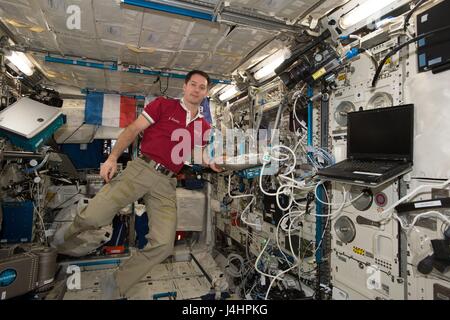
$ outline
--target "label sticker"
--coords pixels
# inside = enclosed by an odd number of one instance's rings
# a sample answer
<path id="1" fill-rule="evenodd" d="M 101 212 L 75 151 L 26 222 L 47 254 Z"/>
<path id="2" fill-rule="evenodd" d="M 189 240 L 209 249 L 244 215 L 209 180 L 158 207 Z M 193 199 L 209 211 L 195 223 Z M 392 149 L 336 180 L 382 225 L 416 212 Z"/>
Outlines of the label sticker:
<path id="1" fill-rule="evenodd" d="M 441 206 L 442 204 L 440 200 L 435 200 L 437 201 L 431 201 L 422 203 L 418 203 L 414 204 L 415 208 L 424 208 L 428 207 Z"/>
<path id="2" fill-rule="evenodd" d="M 427 63 L 426 60 L 426 56 L 425 54 L 421 54 L 419 57 L 419 66 L 421 67 L 425 67 Z"/>
<path id="3" fill-rule="evenodd" d="M 441 57 L 437 57 L 439 58 L 436 58 L 432 60 L 429 61 L 428 64 L 430 66 L 437 64 L 442 62 L 442 58 Z"/>
<path id="4" fill-rule="evenodd" d="M 421 47 L 425 46 L 426 42 L 425 38 L 423 38 L 418 41 L 418 46 Z"/>
<path id="5" fill-rule="evenodd" d="M 324 68 L 322 68 L 320 69 L 312 75 L 313 79 L 316 80 L 322 76 L 326 73 L 326 69 Z"/>
<path id="6" fill-rule="evenodd" d="M 428 21 L 428 14 L 426 14 L 422 16 L 421 19 L 421 23 L 424 23 Z"/>

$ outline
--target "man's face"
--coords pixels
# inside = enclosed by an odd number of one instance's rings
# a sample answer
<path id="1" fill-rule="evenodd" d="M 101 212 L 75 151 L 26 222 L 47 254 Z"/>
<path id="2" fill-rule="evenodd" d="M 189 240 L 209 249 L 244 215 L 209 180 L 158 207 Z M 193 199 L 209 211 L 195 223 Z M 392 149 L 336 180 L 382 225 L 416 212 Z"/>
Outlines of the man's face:
<path id="1" fill-rule="evenodd" d="M 199 74 L 194 74 L 188 82 L 183 85 L 184 95 L 184 100 L 191 104 L 199 105 L 207 95 L 208 92 L 207 79 Z"/>

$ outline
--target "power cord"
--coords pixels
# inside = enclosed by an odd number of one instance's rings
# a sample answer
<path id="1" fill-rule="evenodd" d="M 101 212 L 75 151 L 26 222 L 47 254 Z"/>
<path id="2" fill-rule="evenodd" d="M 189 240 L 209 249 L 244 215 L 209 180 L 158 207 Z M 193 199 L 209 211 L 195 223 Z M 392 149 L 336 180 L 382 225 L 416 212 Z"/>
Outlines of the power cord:
<path id="1" fill-rule="evenodd" d="M 387 60 L 403 48 L 414 42 L 428 37 L 437 33 L 439 33 L 450 29 L 450 25 L 444 27 L 433 30 L 420 35 L 411 39 L 406 42 L 395 47 L 387 54 L 379 64 L 379 65 L 374 76 L 372 83 L 372 87 L 376 87 L 377 82 L 383 68 Z"/>
<path id="2" fill-rule="evenodd" d="M 415 4 L 414 8 L 409 11 L 405 18 L 404 25 L 404 26 L 403 30 L 406 31 L 409 25 L 409 21 L 414 13 L 415 12 L 426 2 L 429 0 L 420 0 Z"/>

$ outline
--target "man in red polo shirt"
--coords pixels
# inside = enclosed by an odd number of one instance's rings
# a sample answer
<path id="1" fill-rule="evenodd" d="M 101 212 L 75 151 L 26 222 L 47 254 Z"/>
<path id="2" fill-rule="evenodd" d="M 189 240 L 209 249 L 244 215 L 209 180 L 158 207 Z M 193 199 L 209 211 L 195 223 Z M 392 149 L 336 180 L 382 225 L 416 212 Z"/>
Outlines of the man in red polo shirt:
<path id="1" fill-rule="evenodd" d="M 113 299 L 122 296 L 148 273 L 154 265 L 158 264 L 172 254 L 175 239 L 177 214 L 176 209 L 176 175 L 181 169 L 185 160 L 190 159 L 190 151 L 197 146 L 205 146 L 208 140 L 205 133 L 210 127 L 199 111 L 200 104 L 206 96 L 210 82 L 209 76 L 202 71 L 194 70 L 187 74 L 183 88 L 185 96 L 180 100 L 160 97 L 147 105 L 141 115 L 121 133 L 110 155 L 101 168 L 100 173 L 107 183 L 83 211 L 78 214 L 66 233 L 63 240 L 56 243 L 59 252 L 64 254 L 83 244 L 82 239 L 77 237 L 80 233 L 110 224 L 118 211 L 142 197 L 146 205 L 149 222 L 148 244 L 144 249 L 133 254 L 131 258 L 122 264 L 116 272 L 102 281 L 102 288 L 105 299 Z M 113 178 L 117 170 L 117 160 L 122 153 L 136 138 L 143 131 L 140 157 L 129 162 L 125 170 L 118 177 Z M 222 171 L 213 161 L 203 160 L 216 172 Z M 180 145 L 185 147 L 180 149 Z"/>

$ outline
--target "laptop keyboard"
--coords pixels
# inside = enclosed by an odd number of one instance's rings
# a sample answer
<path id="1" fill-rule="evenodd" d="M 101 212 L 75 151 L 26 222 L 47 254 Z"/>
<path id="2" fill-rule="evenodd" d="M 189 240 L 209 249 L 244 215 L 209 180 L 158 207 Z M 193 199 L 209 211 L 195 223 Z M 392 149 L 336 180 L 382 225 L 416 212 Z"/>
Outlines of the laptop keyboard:
<path id="1" fill-rule="evenodd" d="M 355 161 L 346 161 L 339 164 L 335 167 L 344 170 L 348 170 L 366 172 L 384 172 L 392 168 L 396 164 L 389 162 L 369 162 L 357 161 L 353 160 Z"/>

